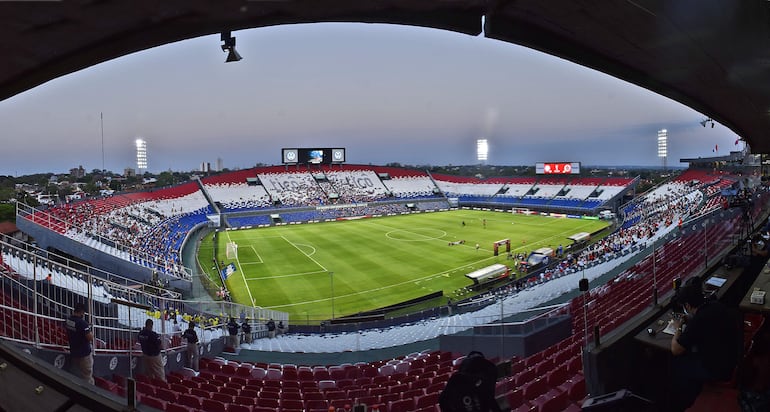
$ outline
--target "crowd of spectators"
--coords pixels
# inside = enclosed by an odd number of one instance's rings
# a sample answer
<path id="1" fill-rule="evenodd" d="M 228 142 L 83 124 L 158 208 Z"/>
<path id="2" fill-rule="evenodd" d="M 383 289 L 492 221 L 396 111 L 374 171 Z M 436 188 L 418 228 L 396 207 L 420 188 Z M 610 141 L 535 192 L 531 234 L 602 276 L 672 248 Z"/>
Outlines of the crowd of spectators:
<path id="1" fill-rule="evenodd" d="M 315 206 L 329 203 L 329 199 L 326 193 L 316 181 L 310 173 L 298 173 L 275 173 L 259 174 L 258 176 L 264 187 L 273 200 L 278 200 L 283 206 Z"/>
<path id="2" fill-rule="evenodd" d="M 682 182 L 672 182 L 662 186 L 639 200 L 633 211 L 635 220 L 633 224 L 626 227 L 622 227 L 613 233 L 581 250 L 573 253 L 569 251 L 561 259 L 538 274 L 512 284 L 508 290 L 512 292 L 568 274 L 576 272 L 602 262 L 622 256 L 635 246 L 644 246 L 659 230 L 677 225 L 700 209 L 702 194 L 700 190 Z M 512 256 L 520 261 L 526 259 L 527 252 Z"/>
<path id="3" fill-rule="evenodd" d="M 385 199 L 388 193 L 387 189 L 377 175 L 372 170 L 354 170 L 352 171 L 327 171 L 325 175 L 338 196 L 339 202 L 344 203 L 353 203 L 370 202 Z"/>
<path id="4" fill-rule="evenodd" d="M 388 180 L 384 180 L 383 183 L 394 197 L 409 199 L 410 198 L 418 198 L 435 197 L 439 196 L 435 192 L 436 186 L 428 175 L 422 175 L 420 176 L 397 176 Z"/>
<path id="5" fill-rule="evenodd" d="M 183 196 L 145 200 L 133 198 L 120 198 L 100 203 L 89 201 L 68 204 L 53 208 L 50 213 L 68 222 L 68 236 L 78 239 L 97 238 L 108 246 L 111 241 L 117 249 L 135 251 L 141 258 L 141 263 L 165 273 L 182 275 L 185 271 L 180 259 L 180 248 L 189 230 L 196 224 L 207 221 L 206 214 L 213 212 L 201 191 L 194 191 Z M 386 198 L 389 192 L 377 174 L 370 170 L 331 170 L 315 174 L 305 171 L 258 174 L 260 186 L 249 186 L 244 183 L 219 183 L 207 186 L 214 194 L 212 198 L 232 210 L 269 207 L 277 200 L 283 208 L 342 205 L 346 207 L 319 208 L 311 211 L 280 213 L 284 222 L 333 219 L 373 215 L 397 214 L 413 210 L 402 203 L 371 203 Z M 700 204 L 703 193 L 693 182 L 673 181 L 661 186 L 646 195 L 626 212 L 625 219 L 629 224 L 616 234 L 591 247 L 593 252 L 583 258 L 587 260 L 633 245 L 655 233 L 657 225 L 650 222 L 669 223 L 691 212 L 692 204 Z M 437 182 L 441 185 L 470 192 L 491 193 L 490 188 L 496 186 L 479 182 Z M 447 207 L 446 200 L 438 202 L 417 203 L 419 209 L 438 209 Z M 579 255 L 576 262 L 582 261 Z"/>
<path id="6" fill-rule="evenodd" d="M 51 214 L 68 223 L 65 235 L 84 242 L 90 239 L 100 242 L 106 250 L 117 256 L 122 256 L 121 251 L 130 251 L 131 260 L 170 275 L 183 276 L 185 270 L 181 263 L 179 251 L 175 246 L 180 244 L 186 233 L 179 225 L 180 219 L 186 216 L 200 214 L 210 211 L 208 204 L 200 192 L 195 192 L 187 195 L 169 199 L 137 200 L 116 199 L 109 202 L 102 200 L 71 203 L 58 206 L 50 210 Z M 110 208 L 102 206 L 106 204 L 115 205 Z"/>
<path id="7" fill-rule="evenodd" d="M 245 183 L 226 183 L 206 184 L 205 188 L 214 201 L 219 202 L 227 210 L 231 211 L 257 209 L 268 207 L 272 205 L 272 199 L 263 186 L 259 185 L 249 185 Z"/>

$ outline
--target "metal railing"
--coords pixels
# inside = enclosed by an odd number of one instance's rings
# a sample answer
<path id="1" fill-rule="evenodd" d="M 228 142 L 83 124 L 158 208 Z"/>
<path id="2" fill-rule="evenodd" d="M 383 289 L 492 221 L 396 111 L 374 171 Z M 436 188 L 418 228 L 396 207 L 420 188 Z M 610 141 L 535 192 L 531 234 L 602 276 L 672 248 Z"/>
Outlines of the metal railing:
<path id="1" fill-rule="evenodd" d="M 4 238 L 0 242 L 0 315 L 4 320 L 0 326 L 0 335 L 5 339 L 34 345 L 43 348 L 68 349 L 68 343 L 62 321 L 68 317 L 75 303 L 85 303 L 87 308 L 86 320 L 91 324 L 95 340 L 95 352 L 126 352 L 137 349 L 136 336 L 147 318 L 155 320 L 154 330 L 164 337 L 166 350 L 180 349 L 183 345 L 180 336 L 190 321 L 196 321 L 199 339 L 205 343 L 222 336 L 224 325 L 230 317 L 240 320 L 249 319 L 254 335 L 258 336 L 264 331 L 266 322 L 271 318 L 289 324 L 288 314 L 282 312 L 221 301 L 188 301 L 180 299 L 178 294 L 82 265 L 76 267 L 40 255 L 43 251 L 28 244 Z M 178 327 L 178 331 L 174 326 L 174 319 Z"/>

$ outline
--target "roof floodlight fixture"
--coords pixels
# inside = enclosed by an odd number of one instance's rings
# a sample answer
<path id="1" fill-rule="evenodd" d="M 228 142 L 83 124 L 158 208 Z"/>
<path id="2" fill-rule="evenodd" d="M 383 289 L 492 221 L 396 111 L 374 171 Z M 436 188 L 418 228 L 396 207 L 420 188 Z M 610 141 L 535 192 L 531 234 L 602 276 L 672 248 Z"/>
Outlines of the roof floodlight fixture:
<path id="1" fill-rule="evenodd" d="M 225 62 L 231 62 L 240 61 L 242 58 L 240 54 L 235 50 L 236 40 L 235 38 L 231 36 L 231 31 L 221 32 L 221 40 L 223 43 L 221 46 L 222 51 L 227 52 L 228 54 Z"/>
<path id="2" fill-rule="evenodd" d="M 477 160 L 482 162 L 488 160 L 488 156 L 489 148 L 487 139 L 478 139 L 477 142 Z"/>
<path id="3" fill-rule="evenodd" d="M 658 157 L 667 157 L 667 129 L 663 129 L 658 131 L 657 135 L 658 139 Z"/>
<path id="4" fill-rule="evenodd" d="M 699 122 L 700 125 L 705 128 L 710 122 L 711 128 L 714 128 L 714 120 L 710 118 L 707 118 Z"/>
<path id="5" fill-rule="evenodd" d="M 135 142 L 136 148 L 136 153 L 137 169 L 142 170 L 146 170 L 148 165 L 147 158 L 147 144 L 145 140 L 141 138 L 137 138 Z"/>
<path id="6" fill-rule="evenodd" d="M 664 172 L 666 170 L 667 164 L 667 129 L 662 129 L 657 132 L 658 143 L 657 147 L 658 157 L 662 159 Z"/>

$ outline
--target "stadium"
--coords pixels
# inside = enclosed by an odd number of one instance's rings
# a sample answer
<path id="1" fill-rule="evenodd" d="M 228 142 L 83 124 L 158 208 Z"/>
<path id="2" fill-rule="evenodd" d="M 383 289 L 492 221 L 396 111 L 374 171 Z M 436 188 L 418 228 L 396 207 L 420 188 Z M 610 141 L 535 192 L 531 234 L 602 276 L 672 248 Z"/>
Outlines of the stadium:
<path id="1" fill-rule="evenodd" d="M 717 279 L 713 296 L 739 305 L 766 263 L 750 256 L 751 240 L 763 228 L 770 212 L 760 156 L 747 149 L 712 158 L 683 159 L 690 167 L 639 193 L 640 178 L 582 173 L 579 157 L 559 163 L 534 163 L 537 175 L 482 178 L 435 173 L 413 168 L 347 163 L 345 148 L 295 147 L 276 153 L 276 164 L 197 177 L 185 183 L 37 207 L 17 203 L 16 224 L 23 236 L 0 238 L 3 324 L 0 330 L 5 386 L 1 410 L 128 410 L 261 412 L 350 410 L 439 411 L 439 399 L 453 376 L 479 351 L 495 365 L 491 388 L 502 411 L 661 410 L 670 394 L 654 377 L 665 356 L 650 354 L 656 335 L 646 330 L 672 307 L 676 289 L 694 279 Z M 82 303 L 94 337 L 93 386 L 76 377 L 64 321 Z M 691 410 L 737 410 L 738 377 L 714 384 Z M 148 322 L 162 340 L 163 379 L 150 376 L 143 364 L 139 333 Z M 765 328 L 762 309 L 745 311 L 741 322 L 744 356 L 749 360 Z M 188 360 L 189 345 L 180 331 L 193 329 L 201 340 L 194 346 L 199 365 Z M 33 87 L 40 80 L 32 76 L 1 90 Z M 236 332 L 226 328 L 230 319 L 237 320 Z"/>

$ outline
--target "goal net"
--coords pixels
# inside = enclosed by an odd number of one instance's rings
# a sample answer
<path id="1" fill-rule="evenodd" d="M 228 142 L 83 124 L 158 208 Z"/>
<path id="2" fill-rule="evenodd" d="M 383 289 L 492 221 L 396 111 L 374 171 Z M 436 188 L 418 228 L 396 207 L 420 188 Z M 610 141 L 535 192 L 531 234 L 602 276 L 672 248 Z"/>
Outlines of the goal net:
<path id="1" fill-rule="evenodd" d="M 226 245 L 226 255 L 227 259 L 237 259 L 238 256 L 237 251 L 238 249 L 238 245 L 234 242 L 228 242 Z"/>
<path id="2" fill-rule="evenodd" d="M 498 256 L 499 254 L 499 247 L 505 245 L 506 249 L 505 248 L 506 253 L 511 251 L 510 239 L 504 239 L 494 242 L 493 246 L 494 250 L 494 256 Z"/>

